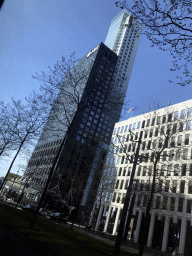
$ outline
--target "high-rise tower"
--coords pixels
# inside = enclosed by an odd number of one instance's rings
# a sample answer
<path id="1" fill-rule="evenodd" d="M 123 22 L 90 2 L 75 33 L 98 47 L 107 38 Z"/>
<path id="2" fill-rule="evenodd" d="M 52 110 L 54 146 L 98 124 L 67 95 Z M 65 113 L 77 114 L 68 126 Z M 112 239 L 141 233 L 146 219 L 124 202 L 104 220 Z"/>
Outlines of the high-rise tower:
<path id="1" fill-rule="evenodd" d="M 119 56 L 117 65 L 116 66 L 116 70 L 113 78 L 113 82 L 115 85 L 118 91 L 126 93 L 131 74 L 140 38 L 142 30 L 142 25 L 130 14 L 124 10 L 112 20 L 105 42 L 106 47 L 107 46 L 114 52 Z"/>

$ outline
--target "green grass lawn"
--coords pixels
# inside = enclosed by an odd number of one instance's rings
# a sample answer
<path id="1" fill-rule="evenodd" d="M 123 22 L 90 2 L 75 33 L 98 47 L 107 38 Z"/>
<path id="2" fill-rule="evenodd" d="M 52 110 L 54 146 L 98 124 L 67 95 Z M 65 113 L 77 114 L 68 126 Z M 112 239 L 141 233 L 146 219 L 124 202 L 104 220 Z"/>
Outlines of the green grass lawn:
<path id="1" fill-rule="evenodd" d="M 81 233 L 70 229 L 66 227 L 55 223 L 47 219 L 42 218 L 38 216 L 37 222 L 33 230 L 28 229 L 30 219 L 32 218 L 32 213 L 24 212 L 20 210 L 15 209 L 6 205 L 0 204 L 0 221 L 6 229 L 12 230 L 18 235 L 16 236 L 21 236 L 29 240 L 32 247 L 37 250 L 40 248 L 51 255 L 56 256 L 64 255 L 77 256 L 89 256 L 87 255 L 95 256 L 108 255 L 113 252 L 113 247 L 103 242 L 96 239 L 90 237 Z M 120 256 L 131 256 L 136 254 L 129 253 L 122 250 Z"/>

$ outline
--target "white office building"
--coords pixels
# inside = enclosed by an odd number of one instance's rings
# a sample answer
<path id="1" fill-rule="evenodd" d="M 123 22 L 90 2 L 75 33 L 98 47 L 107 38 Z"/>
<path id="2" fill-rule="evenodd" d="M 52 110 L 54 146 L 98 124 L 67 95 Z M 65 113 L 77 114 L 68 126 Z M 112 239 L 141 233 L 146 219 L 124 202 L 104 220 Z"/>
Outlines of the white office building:
<path id="1" fill-rule="evenodd" d="M 116 123 L 111 141 L 111 148 L 108 154 L 103 175 L 102 181 L 90 220 L 90 224 L 95 225 L 96 230 L 100 230 L 112 235 L 116 235 L 120 221 L 127 189 L 129 184 L 133 166 L 133 162 L 138 144 L 138 138 L 142 131 L 142 141 L 139 152 L 139 159 L 135 171 L 132 196 L 135 195 L 135 200 L 128 238 L 133 240 L 136 244 L 140 242 L 140 230 L 143 218 L 149 198 L 154 175 L 154 171 L 155 161 L 157 160 L 155 176 L 155 191 L 150 212 L 150 223 L 148 233 L 146 229 L 146 242 L 148 247 L 158 248 L 162 251 L 170 251 L 177 247 L 179 251 L 188 255 L 192 254 L 191 248 L 192 234 L 192 129 L 191 124 L 192 120 L 192 100 L 184 102 L 134 117 L 124 121 Z"/>

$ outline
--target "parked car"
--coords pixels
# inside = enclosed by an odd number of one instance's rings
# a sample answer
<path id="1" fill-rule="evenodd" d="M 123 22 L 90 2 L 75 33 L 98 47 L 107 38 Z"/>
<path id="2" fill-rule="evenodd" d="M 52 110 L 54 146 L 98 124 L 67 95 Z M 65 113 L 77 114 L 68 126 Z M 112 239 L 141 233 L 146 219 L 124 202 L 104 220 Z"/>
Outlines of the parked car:
<path id="1" fill-rule="evenodd" d="M 4 196 L 0 196 L 0 201 L 4 201 Z"/>
<path id="2" fill-rule="evenodd" d="M 53 213 L 50 217 L 50 219 L 55 221 L 58 222 L 66 224 L 68 220 L 65 215 L 66 214 L 55 212 L 57 213 Z"/>
<path id="3" fill-rule="evenodd" d="M 26 205 L 28 206 L 23 206 L 22 209 L 23 210 L 30 212 L 34 212 L 35 210 L 35 208 L 30 205 Z"/>
<path id="4" fill-rule="evenodd" d="M 47 217 L 47 210 L 42 208 L 40 208 L 39 213 L 41 216 L 46 217 Z"/>

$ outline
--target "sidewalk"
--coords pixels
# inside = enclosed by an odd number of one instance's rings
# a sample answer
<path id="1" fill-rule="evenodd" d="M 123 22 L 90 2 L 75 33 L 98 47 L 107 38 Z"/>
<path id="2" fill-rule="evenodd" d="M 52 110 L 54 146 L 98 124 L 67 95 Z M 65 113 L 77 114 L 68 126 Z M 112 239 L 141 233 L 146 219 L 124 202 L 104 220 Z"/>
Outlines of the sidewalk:
<path id="1" fill-rule="evenodd" d="M 91 231 L 84 230 L 84 226 L 80 226 L 76 224 L 74 224 L 73 229 L 77 231 L 90 236 L 94 238 L 109 244 L 112 245 L 116 244 L 114 243 L 116 242 L 112 240 L 104 237 L 96 233 L 94 233 Z M 171 253 L 163 252 L 162 252 L 159 250 L 152 248 L 147 248 L 144 253 L 143 255 L 146 256 L 171 256 Z M 134 253 L 137 255 L 139 251 L 138 249 L 134 248 L 124 244 L 122 244 L 121 248 L 129 252 Z M 70 228 L 71 225 L 68 222 L 67 226 L 65 223 L 65 226 Z M 129 243 L 128 241 L 127 244 Z"/>

